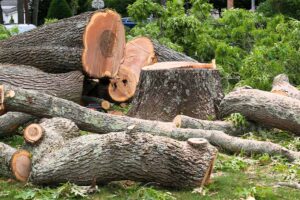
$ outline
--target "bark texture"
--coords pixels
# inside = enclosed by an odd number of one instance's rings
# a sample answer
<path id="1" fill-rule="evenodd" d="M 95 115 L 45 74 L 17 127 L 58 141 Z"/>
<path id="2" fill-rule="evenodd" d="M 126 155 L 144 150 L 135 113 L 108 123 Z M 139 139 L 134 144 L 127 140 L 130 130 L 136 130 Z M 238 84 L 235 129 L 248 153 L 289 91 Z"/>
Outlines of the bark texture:
<path id="1" fill-rule="evenodd" d="M 223 100 L 220 106 L 220 111 L 222 116 L 224 117 L 232 113 L 240 113 L 244 115 L 247 119 L 263 124 L 267 126 L 289 131 L 299 135 L 300 133 L 300 100 L 284 96 L 258 90 L 252 89 L 239 89 L 228 94 Z"/>
<path id="2" fill-rule="evenodd" d="M 271 92 L 274 93 L 282 95 L 287 96 L 300 100 L 300 92 L 297 88 L 290 84 L 288 76 L 284 74 L 280 74 L 274 78 Z"/>
<path id="3" fill-rule="evenodd" d="M 240 126 L 235 126 L 232 122 L 228 121 L 213 121 L 197 119 L 182 115 L 177 115 L 173 121 L 178 128 L 203 129 L 201 130 L 215 130 L 224 132 L 227 134 L 235 136 L 239 136 L 249 132 L 256 131 L 260 130 L 262 128 L 250 122 L 248 122 L 248 125 L 244 127 Z"/>
<path id="4" fill-rule="evenodd" d="M 221 84 L 221 79 L 218 70 L 188 69 L 176 69 L 167 69 L 157 70 L 153 69 L 149 70 L 142 70 L 141 78 L 137 90 L 132 103 L 132 107 L 128 114 L 129 116 L 146 119 L 165 121 L 172 121 L 177 114 L 182 114 L 201 119 L 218 118 L 218 108 L 223 96 Z"/>
<path id="5" fill-rule="evenodd" d="M 10 146 L 0 142 L 0 175 L 3 177 L 8 178 L 12 178 L 13 176 L 12 172 L 10 168 L 10 162 L 14 153 L 17 151 L 15 148 L 10 147 Z"/>
<path id="6" fill-rule="evenodd" d="M 63 73 L 77 70 L 82 71 L 82 63 L 81 58 L 82 52 L 82 48 L 73 47 L 55 46 L 51 46 L 47 45 L 43 46 L 36 46 L 14 47 L 12 44 L 12 47 L 0 48 L 0 63 L 9 63 L 19 65 L 28 65 L 33 66 L 43 71 L 51 73 Z"/>
<path id="7" fill-rule="evenodd" d="M 38 163 L 34 163 L 34 167 L 31 174 L 30 179 L 34 184 L 57 184 L 69 181 L 81 185 L 90 185 L 95 179 L 97 183 L 106 183 L 119 180 L 129 180 L 145 182 L 156 182 L 163 186 L 182 188 L 197 187 L 203 185 L 205 175 L 210 169 L 213 160 L 216 155 L 216 149 L 206 143 L 198 147 L 193 147 L 185 142 L 180 142 L 167 138 L 155 136 L 143 133 L 128 134 L 124 133 L 112 133 L 104 135 L 86 135 L 69 141 L 61 148 L 49 154 L 44 155 Z"/>
<path id="8" fill-rule="evenodd" d="M 117 132 L 127 130 L 129 126 L 134 126 L 132 132 L 145 132 L 155 135 L 164 136 L 179 140 L 186 140 L 190 138 L 205 138 L 212 144 L 224 150 L 238 153 L 242 151 L 249 154 L 254 153 L 267 153 L 271 155 L 280 155 L 285 157 L 292 161 L 300 158 L 300 153 L 298 152 L 291 151 L 279 145 L 269 142 L 263 142 L 252 140 L 247 140 L 230 136 L 221 131 L 217 131 L 194 129 L 182 129 L 176 128 L 174 123 L 170 123 L 132 118 L 124 116 L 117 116 L 98 112 L 90 110 L 72 102 L 62 99 L 33 91 L 21 89 L 10 86 L 5 86 L 6 90 L 6 98 L 4 103 L 7 109 L 13 111 L 20 111 L 42 117 L 63 117 L 72 120 L 81 128 L 79 129 L 102 134 L 103 133 Z M 33 99 L 33 101 L 28 101 L 28 99 Z"/>
<path id="9" fill-rule="evenodd" d="M 8 112 L 8 113 L 1 116 L 0 117 L 0 138 L 14 135 L 19 127 L 35 119 L 35 117 L 31 115 L 23 113 L 17 112 Z"/>
<path id="10" fill-rule="evenodd" d="M 185 61 L 194 62 L 198 62 L 198 61 L 182 53 L 177 52 L 165 46 L 158 43 L 157 41 L 153 40 L 152 41 L 154 48 L 155 53 L 158 62 L 176 61 Z"/>
<path id="11" fill-rule="evenodd" d="M 22 66 L 12 65 L 0 64 L 0 83 L 7 84 L 17 87 L 33 90 L 59 97 L 76 102 L 80 102 L 81 96 L 82 95 L 83 81 L 84 77 L 81 72 L 77 71 L 67 73 L 59 74 L 50 74 L 37 70 L 33 68 L 29 68 Z"/>

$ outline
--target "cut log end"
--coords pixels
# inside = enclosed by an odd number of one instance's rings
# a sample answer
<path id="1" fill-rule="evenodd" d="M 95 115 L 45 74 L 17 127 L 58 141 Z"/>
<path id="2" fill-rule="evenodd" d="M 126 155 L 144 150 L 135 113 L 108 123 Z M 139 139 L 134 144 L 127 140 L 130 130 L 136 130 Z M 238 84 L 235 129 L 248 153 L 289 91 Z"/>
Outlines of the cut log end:
<path id="1" fill-rule="evenodd" d="M 43 137 L 44 133 L 44 131 L 42 127 L 38 124 L 32 124 L 28 126 L 27 126 L 25 130 L 24 131 L 24 135 L 23 133 L 25 141 L 31 144 L 34 144 L 38 142 Z"/>
<path id="2" fill-rule="evenodd" d="M 107 10 L 103 12 L 98 12 L 93 15 L 89 23 L 86 28 L 84 35 L 84 50 L 82 56 L 82 60 L 84 71 L 90 76 L 94 78 L 109 77 L 114 77 L 117 73 L 124 54 L 125 42 L 125 32 L 123 24 L 122 24 L 120 15 L 115 12 L 110 10 Z"/>
<path id="3" fill-rule="evenodd" d="M 124 102 L 128 100 L 134 96 L 136 89 L 137 85 L 137 81 L 135 76 L 133 72 L 128 68 L 120 68 L 118 75 L 118 77 L 113 80 L 111 80 L 108 90 L 110 96 L 114 101 L 119 102 Z"/>
<path id="4" fill-rule="evenodd" d="M 181 128 L 182 122 L 181 116 L 179 115 L 178 115 L 174 118 L 173 122 L 177 128 Z"/>
<path id="5" fill-rule="evenodd" d="M 105 100 L 101 102 L 101 107 L 106 110 L 109 110 L 111 107 L 111 105 L 109 101 L 108 101 Z"/>
<path id="6" fill-rule="evenodd" d="M 17 180 L 22 181 L 20 182 L 25 182 L 28 180 L 31 170 L 31 161 L 30 157 L 31 157 L 29 152 L 24 150 L 20 150 L 13 154 L 11 161 L 11 166 L 12 172 Z"/>
<path id="7" fill-rule="evenodd" d="M 200 138 L 189 138 L 187 142 L 189 142 L 187 143 L 193 147 L 193 148 L 200 149 L 206 148 L 208 144 L 208 141 L 206 139 Z"/>

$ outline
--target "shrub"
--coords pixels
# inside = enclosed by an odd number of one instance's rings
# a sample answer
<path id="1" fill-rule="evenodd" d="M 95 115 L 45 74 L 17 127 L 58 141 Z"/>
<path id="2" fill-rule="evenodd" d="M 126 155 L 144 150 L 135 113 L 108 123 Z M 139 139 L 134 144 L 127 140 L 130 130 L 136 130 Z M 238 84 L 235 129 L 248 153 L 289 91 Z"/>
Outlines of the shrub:
<path id="1" fill-rule="evenodd" d="M 52 0 L 48 11 L 47 18 L 51 18 L 60 19 L 67 18 L 72 16 L 72 12 L 66 0 Z"/>

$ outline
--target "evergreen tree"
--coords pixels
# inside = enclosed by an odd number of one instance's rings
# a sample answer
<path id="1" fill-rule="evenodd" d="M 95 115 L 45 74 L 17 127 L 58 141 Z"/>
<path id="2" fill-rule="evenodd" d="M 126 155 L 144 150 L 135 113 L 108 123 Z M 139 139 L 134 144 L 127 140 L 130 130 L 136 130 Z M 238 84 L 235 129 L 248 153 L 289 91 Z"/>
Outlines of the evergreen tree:
<path id="1" fill-rule="evenodd" d="M 70 17 L 72 16 L 72 12 L 66 0 L 52 0 L 48 11 L 47 18 L 52 18 L 61 19 L 65 18 Z"/>

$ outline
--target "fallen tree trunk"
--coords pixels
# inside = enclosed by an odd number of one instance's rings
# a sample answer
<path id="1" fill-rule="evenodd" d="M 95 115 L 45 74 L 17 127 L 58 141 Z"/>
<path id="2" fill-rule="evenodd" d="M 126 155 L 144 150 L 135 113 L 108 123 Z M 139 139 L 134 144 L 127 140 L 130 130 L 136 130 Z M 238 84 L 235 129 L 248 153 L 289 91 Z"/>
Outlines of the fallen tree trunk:
<path id="1" fill-rule="evenodd" d="M 284 96 L 258 90 L 252 89 L 239 89 L 235 91 L 228 94 L 222 101 L 220 108 L 221 115 L 224 117 L 232 113 L 240 113 L 245 116 L 248 120 L 254 121 L 267 126 L 289 131 L 290 131 L 296 134 L 300 134 L 300 100 Z"/>
<path id="2" fill-rule="evenodd" d="M 213 121 L 197 119 L 182 115 L 179 115 L 174 118 L 173 122 L 175 123 L 176 127 L 181 128 L 199 129 L 206 130 L 214 130 L 221 131 L 227 134 L 234 136 L 240 136 L 246 133 L 247 133 L 261 129 L 260 127 L 250 122 L 246 122 L 249 123 L 245 126 L 237 126 L 232 123 L 233 122 L 227 121 Z"/>
<path id="3" fill-rule="evenodd" d="M 19 57 L 25 58 L 26 63 L 42 69 L 48 72 L 63 72 L 81 69 L 91 77 L 100 78 L 105 76 L 114 77 L 117 73 L 124 53 L 125 41 L 125 31 L 120 17 L 116 12 L 109 10 L 103 10 L 105 11 L 88 12 L 71 18 L 59 20 L 58 22 L 42 26 L 31 31 L 10 38 L 0 42 L 0 49 L 4 49 L 0 53 L 0 62 L 6 62 L 14 64 L 21 64 Z M 31 56 L 32 60 L 26 58 L 27 54 Z M 60 63 L 59 61 L 64 57 L 66 58 Z M 40 59 L 46 57 L 45 61 Z M 54 63 L 60 64 L 56 67 Z M 51 56 L 46 53 L 49 52 Z"/>
<path id="4" fill-rule="evenodd" d="M 77 71 L 67 73 L 59 74 L 51 74 L 40 71 L 33 68 L 28 68 L 23 66 L 0 64 L 0 83 L 7 84 L 25 89 L 35 90 L 44 93 L 54 96 L 77 102 L 80 102 L 82 93 L 83 85 L 83 81 L 84 77 L 81 72 Z"/>
<path id="5" fill-rule="evenodd" d="M 35 117 L 31 115 L 23 113 L 17 112 L 8 112 L 7 114 L 0 116 L 0 138 L 10 136 L 15 135 L 18 128 L 23 125 L 35 119 Z"/>
<path id="6" fill-rule="evenodd" d="M 295 87 L 290 84 L 288 76 L 284 74 L 280 74 L 274 78 L 271 92 L 274 93 L 290 97 L 300 100 L 300 91 Z"/>
<path id="7" fill-rule="evenodd" d="M 145 119 L 165 121 L 172 121 L 177 114 L 182 114 L 201 119 L 217 118 L 219 104 L 223 98 L 223 94 L 221 84 L 221 79 L 218 70 L 197 69 L 189 68 L 189 64 L 186 68 L 157 69 L 153 67 L 149 68 L 147 67 L 142 70 L 141 79 L 137 89 L 137 92 L 133 100 L 131 109 L 128 114 L 130 116 Z"/>
<path id="8" fill-rule="evenodd" d="M 60 184 L 66 182 L 70 182 L 82 185 L 89 185 L 93 182 L 100 183 L 107 183 L 112 181 L 125 180 L 129 180 L 145 182 L 154 182 L 164 186 L 181 188 L 200 187 L 209 181 L 217 151 L 207 141 L 199 139 L 192 139 L 187 142 L 179 142 L 169 138 L 154 136 L 144 133 L 132 133 L 128 132 L 114 133 L 103 135 L 87 135 L 75 138 L 80 135 L 78 128 L 69 120 L 58 118 L 54 118 L 44 121 L 39 125 L 44 132 L 44 137 L 35 145 L 30 147 L 32 155 L 32 170 L 30 174 L 29 180 L 35 184 L 49 185 L 50 184 Z"/>
<path id="9" fill-rule="evenodd" d="M 300 153 L 289 150 L 279 145 L 269 142 L 263 142 L 252 140 L 247 140 L 230 136 L 220 131 L 216 131 L 192 129 L 180 129 L 175 127 L 174 123 L 170 123 L 138 119 L 122 116 L 117 116 L 93 111 L 71 102 L 51 96 L 33 91 L 21 89 L 10 86 L 5 86 L 6 90 L 5 94 L 4 107 L 10 111 L 20 111 L 42 117 L 63 117 L 74 121 L 79 127 L 82 130 L 98 133 L 104 133 L 117 132 L 127 130 L 128 127 L 134 125 L 134 132 L 145 132 L 156 135 L 169 137 L 180 140 L 186 140 L 190 138 L 205 138 L 212 144 L 227 151 L 236 153 L 243 152 L 248 154 L 257 153 L 261 154 L 266 153 L 273 155 L 278 155 L 286 157 L 291 161 L 300 158 Z M 31 102 L 27 102 L 28 97 L 34 100 Z"/>

